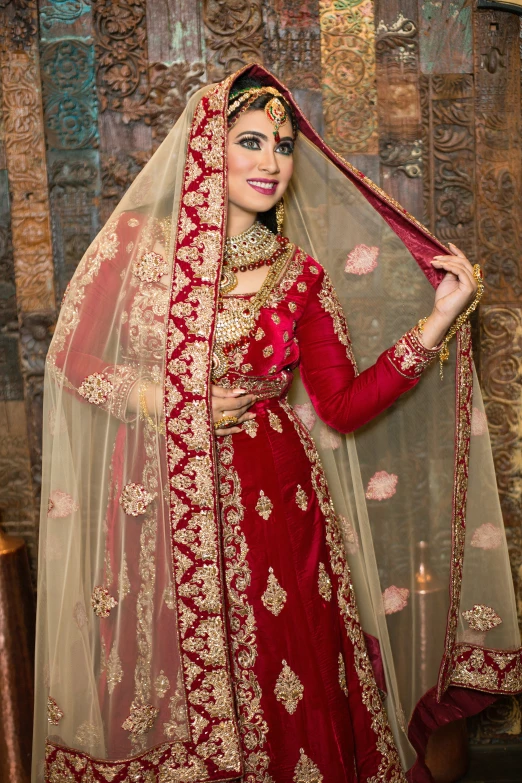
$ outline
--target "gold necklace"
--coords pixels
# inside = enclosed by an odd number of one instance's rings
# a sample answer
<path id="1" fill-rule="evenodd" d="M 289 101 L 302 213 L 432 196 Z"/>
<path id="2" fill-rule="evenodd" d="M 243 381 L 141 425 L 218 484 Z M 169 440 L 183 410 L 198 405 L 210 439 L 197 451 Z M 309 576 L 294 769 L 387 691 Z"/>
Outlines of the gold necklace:
<path id="1" fill-rule="evenodd" d="M 282 251 L 280 244 L 280 238 L 275 235 L 266 227 L 257 220 L 250 228 L 238 235 L 226 239 L 224 251 L 222 271 L 220 285 L 220 294 L 227 294 L 237 286 L 237 272 L 251 271 L 266 264 L 274 263 Z"/>
<path id="2" fill-rule="evenodd" d="M 286 241 L 283 251 L 275 263 L 270 266 L 268 273 L 259 291 L 249 298 L 224 297 L 219 299 L 216 323 L 212 374 L 214 379 L 220 378 L 227 372 L 231 365 L 228 357 L 236 348 L 245 345 L 254 334 L 257 320 L 262 308 L 267 302 L 277 281 L 295 250 L 295 245 Z"/>

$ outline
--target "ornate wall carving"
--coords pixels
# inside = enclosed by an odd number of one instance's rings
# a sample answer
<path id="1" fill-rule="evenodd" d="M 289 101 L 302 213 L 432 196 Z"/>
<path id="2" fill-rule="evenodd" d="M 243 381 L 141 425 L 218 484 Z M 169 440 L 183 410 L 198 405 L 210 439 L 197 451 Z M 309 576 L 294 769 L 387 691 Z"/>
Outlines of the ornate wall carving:
<path id="1" fill-rule="evenodd" d="M 474 25 L 475 35 L 476 144 L 477 164 L 477 195 L 478 201 L 477 224 L 479 250 L 483 262 L 487 285 L 485 298 L 487 302 L 518 301 L 522 295 L 522 283 L 520 263 L 521 186 L 520 127 L 520 102 L 519 19 L 513 15 L 500 12 L 483 11 L 475 15 Z"/>
<path id="2" fill-rule="evenodd" d="M 320 5 L 321 44 L 322 56 L 322 85 L 325 131 L 326 140 L 338 152 L 345 155 L 352 153 L 378 153 L 378 136 L 377 99 L 375 82 L 374 23 L 372 3 L 367 0 L 321 0 Z"/>
<path id="3" fill-rule="evenodd" d="M 262 17 L 262 3 L 258 0 L 236 0 L 232 3 L 222 0 L 203 0 L 203 17 L 206 52 L 208 81 L 219 81 L 248 62 L 263 62 L 262 46 L 263 42 Z"/>
<path id="4" fill-rule="evenodd" d="M 453 242 L 465 252 L 472 261 L 476 261 L 475 224 L 475 155 L 474 132 L 473 81 L 471 75 L 453 74 L 421 77 L 421 96 L 423 115 L 423 138 L 429 163 L 424 180 L 425 216 L 426 223 L 443 242 Z"/>
<path id="5" fill-rule="evenodd" d="M 396 3 L 377 2 L 375 6 L 376 18 L 379 22 L 376 31 L 376 57 L 379 124 L 379 149 L 381 165 L 381 177 L 384 188 L 417 218 L 422 218 L 420 207 L 422 190 L 423 150 L 419 88 L 419 41 L 416 0 L 410 1 L 400 6 L 408 15 L 398 10 Z"/>
<path id="6" fill-rule="evenodd" d="M 22 51 L 18 52 L 11 51 L 1 64 L 5 141 L 12 209 L 11 216 L 18 304 L 21 311 L 54 310 L 53 270 L 46 166 L 40 96 L 40 80 L 35 56 Z"/>

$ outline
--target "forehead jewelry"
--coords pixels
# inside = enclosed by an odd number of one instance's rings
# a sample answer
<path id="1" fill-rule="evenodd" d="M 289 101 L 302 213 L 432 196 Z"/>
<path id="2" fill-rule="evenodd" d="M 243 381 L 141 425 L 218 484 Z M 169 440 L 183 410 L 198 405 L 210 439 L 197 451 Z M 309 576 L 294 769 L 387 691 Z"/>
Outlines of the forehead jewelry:
<path id="1" fill-rule="evenodd" d="M 266 115 L 274 127 L 273 134 L 277 144 L 280 140 L 279 130 L 289 117 L 282 101 L 283 96 L 276 88 L 270 87 L 256 87 L 243 90 L 231 96 L 232 102 L 229 106 L 227 113 L 229 117 L 237 108 L 241 106 L 240 110 L 231 122 L 231 127 L 239 118 L 252 104 L 257 98 L 263 95 L 271 95 L 273 96 L 264 109 Z"/>

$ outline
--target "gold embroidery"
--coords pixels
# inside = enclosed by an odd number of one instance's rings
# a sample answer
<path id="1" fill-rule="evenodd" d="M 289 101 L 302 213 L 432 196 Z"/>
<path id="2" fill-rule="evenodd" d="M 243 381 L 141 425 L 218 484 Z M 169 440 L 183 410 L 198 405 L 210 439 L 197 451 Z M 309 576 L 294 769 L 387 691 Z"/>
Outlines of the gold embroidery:
<path id="1" fill-rule="evenodd" d="M 248 420 L 243 423 L 242 428 L 252 439 L 256 437 L 259 425 L 256 420 Z"/>
<path id="2" fill-rule="evenodd" d="M 128 575 L 128 570 L 126 556 L 124 552 L 122 559 L 121 568 L 118 579 L 118 597 L 121 602 L 131 591 L 131 586 L 130 581 Z"/>
<path id="3" fill-rule="evenodd" d="M 269 374 L 273 374 L 277 372 L 277 365 L 274 365 L 270 367 L 268 371 Z"/>
<path id="4" fill-rule="evenodd" d="M 94 588 L 91 598 L 91 605 L 96 615 L 100 617 L 108 617 L 112 608 L 114 608 L 118 603 L 109 593 L 107 589 L 101 586 L 98 586 Z"/>
<path id="5" fill-rule="evenodd" d="M 285 660 L 282 660 L 283 668 L 277 679 L 274 690 L 277 700 L 281 702 L 289 714 L 294 714 L 300 701 L 303 697 L 304 692 L 304 688 L 297 675 L 291 669 Z"/>
<path id="6" fill-rule="evenodd" d="M 287 598 L 287 593 L 282 587 L 275 576 L 272 567 L 270 567 L 267 583 L 267 587 L 261 598 L 262 602 L 267 610 L 271 612 L 273 615 L 278 616 L 283 608 Z"/>
<path id="7" fill-rule="evenodd" d="M 345 346 L 347 356 L 357 374 L 356 364 L 351 345 L 351 342 L 344 312 L 335 290 L 327 273 L 325 272 L 320 292 L 318 297 L 322 307 L 331 317 L 333 322 L 334 331 L 342 345 Z"/>
<path id="8" fill-rule="evenodd" d="M 269 345 L 264 348 L 262 352 L 264 358 L 268 358 L 273 355 L 274 351 L 273 345 Z"/>
<path id="9" fill-rule="evenodd" d="M 308 506 L 308 498 L 305 492 L 300 485 L 298 485 L 295 497 L 295 501 L 297 505 L 302 511 L 306 511 Z"/>
<path id="10" fill-rule="evenodd" d="M 279 417 L 272 411 L 268 412 L 269 423 L 272 429 L 279 433 L 283 432 L 281 421 Z"/>
<path id="11" fill-rule="evenodd" d="M 300 758 L 298 763 L 296 766 L 293 779 L 294 783 L 322 783 L 323 779 L 323 776 L 317 766 L 311 759 L 307 757 L 302 748 L 300 750 Z M 367 783 L 371 783 L 370 778 Z"/>
<path id="12" fill-rule="evenodd" d="M 168 265 L 162 256 L 150 249 L 134 262 L 133 269 L 134 274 L 143 282 L 150 283 L 159 281 L 162 277 L 168 273 Z"/>
<path id="13" fill-rule="evenodd" d="M 255 334 L 254 339 L 257 341 L 259 341 L 264 338 L 265 334 L 264 330 L 260 327 L 259 326 Z"/>
<path id="14" fill-rule="evenodd" d="M 106 402 L 108 397 L 113 390 L 113 385 L 104 375 L 96 372 L 86 377 L 78 389 L 78 394 L 90 403 L 98 406 Z"/>
<path id="15" fill-rule="evenodd" d="M 377 738 L 376 750 L 381 756 L 382 760 L 379 765 L 375 780 L 392 780 L 396 783 L 406 783 L 394 741 L 376 684 L 359 619 L 343 544 L 332 500 L 329 494 L 326 478 L 312 438 L 287 401 L 281 400 L 279 404 L 293 424 L 310 462 L 312 471 L 312 483 L 321 510 L 326 522 L 326 537 L 330 555 L 330 567 L 337 580 L 336 591 L 340 611 L 343 618 L 347 635 L 353 645 L 354 655 L 354 668 L 361 686 L 363 703 L 371 718 L 371 726 Z"/>
<path id="16" fill-rule="evenodd" d="M 280 322 L 280 317 L 277 313 L 273 313 L 271 317 L 272 321 L 276 324 L 278 325 Z"/>
<path id="17" fill-rule="evenodd" d="M 260 495 L 256 504 L 255 508 L 258 513 L 264 520 L 268 519 L 273 509 L 273 504 L 271 500 L 266 496 L 261 489 Z"/>
<path id="18" fill-rule="evenodd" d="M 142 485 L 132 482 L 125 485 L 120 496 L 120 504 L 124 511 L 127 515 L 136 516 L 144 514 L 148 506 L 154 498 Z"/>
<path id="19" fill-rule="evenodd" d="M 338 658 L 338 674 L 339 684 L 344 694 L 348 697 L 348 688 L 346 675 L 346 671 L 344 659 L 342 654 L 340 651 Z"/>
<path id="20" fill-rule="evenodd" d="M 479 631 L 488 631 L 502 623 L 502 620 L 492 607 L 484 605 L 474 605 L 471 610 L 462 612 L 462 615 L 467 622 L 472 630 Z"/>
<path id="21" fill-rule="evenodd" d="M 283 338 L 284 342 L 288 342 L 289 339 L 289 335 L 288 331 L 284 331 L 283 336 Z"/>
<path id="22" fill-rule="evenodd" d="M 119 684 L 123 677 L 123 668 L 116 647 L 116 643 L 114 643 L 110 653 L 106 662 L 105 670 L 106 672 L 107 685 L 109 693 L 112 694 L 117 684 Z"/>
<path id="23" fill-rule="evenodd" d="M 163 670 L 161 670 L 159 675 L 156 678 L 154 682 L 154 688 L 158 698 L 163 698 L 170 687 L 170 683 L 168 679 Z"/>
<path id="24" fill-rule="evenodd" d="M 253 608 L 247 599 L 245 590 L 251 579 L 251 571 L 247 560 L 248 548 L 241 524 L 244 518 L 244 507 L 241 500 L 241 487 L 238 474 L 232 466 L 233 453 L 232 436 L 227 436 L 219 443 L 219 471 L 222 487 L 221 497 L 223 526 L 223 540 L 226 563 L 226 579 L 228 591 L 232 654 L 236 684 L 236 693 L 245 767 L 245 779 L 251 778 L 261 783 L 274 783 L 272 778 L 267 772 L 270 760 L 265 748 L 268 729 L 261 706 L 261 689 L 254 671 L 254 665 L 257 657 L 256 624 Z"/>
<path id="25" fill-rule="evenodd" d="M 135 699 L 131 705 L 129 716 L 125 720 L 122 725 L 123 729 L 130 732 L 134 736 L 140 736 L 150 731 L 160 711 L 150 704 L 141 704 Z"/>
<path id="26" fill-rule="evenodd" d="M 306 283 L 302 282 L 297 283 L 297 287 L 298 291 L 302 293 L 306 291 L 307 287 Z"/>
<path id="27" fill-rule="evenodd" d="M 288 304 L 290 311 L 294 313 L 297 309 L 297 305 L 296 302 L 292 301 L 291 300 Z"/>
<path id="28" fill-rule="evenodd" d="M 53 725 L 58 725 L 60 721 L 64 715 L 64 713 L 59 707 L 55 699 L 49 696 L 48 698 L 47 705 L 48 722 Z"/>
<path id="29" fill-rule="evenodd" d="M 330 601 L 332 596 L 332 583 L 323 563 L 319 563 L 318 584 L 318 589 L 321 596 L 325 601 Z"/>

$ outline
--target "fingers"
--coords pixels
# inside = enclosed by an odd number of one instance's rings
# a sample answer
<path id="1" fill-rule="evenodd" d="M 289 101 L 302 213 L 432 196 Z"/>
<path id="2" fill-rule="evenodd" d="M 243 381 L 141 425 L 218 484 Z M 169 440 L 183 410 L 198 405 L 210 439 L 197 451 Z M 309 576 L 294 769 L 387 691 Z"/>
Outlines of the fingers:
<path id="1" fill-rule="evenodd" d="M 460 250 L 457 246 L 450 242 L 451 243 L 448 243 L 450 249 L 454 255 L 463 258 L 467 260 L 467 259 L 463 251 Z"/>
<path id="2" fill-rule="evenodd" d="M 460 281 L 473 290 L 477 289 L 477 283 L 473 275 L 473 268 L 467 259 L 454 256 L 445 256 L 443 257 L 437 257 L 432 261 L 432 265 L 454 275 Z"/>
<path id="3" fill-rule="evenodd" d="M 218 397 L 224 399 L 232 397 L 233 398 L 242 395 L 246 394 L 246 390 L 240 388 L 234 389 L 226 389 L 220 386 L 212 384 L 211 388 L 212 396 Z"/>

